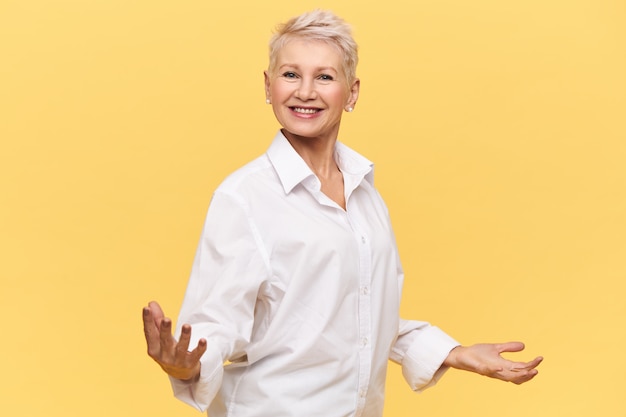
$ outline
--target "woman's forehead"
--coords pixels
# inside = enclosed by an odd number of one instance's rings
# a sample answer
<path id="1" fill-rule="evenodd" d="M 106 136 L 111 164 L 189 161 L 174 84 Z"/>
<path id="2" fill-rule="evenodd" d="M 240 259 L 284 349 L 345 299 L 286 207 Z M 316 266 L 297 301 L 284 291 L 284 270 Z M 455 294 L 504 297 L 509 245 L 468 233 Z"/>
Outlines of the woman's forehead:
<path id="1" fill-rule="evenodd" d="M 343 61 L 338 48 L 331 44 L 320 40 L 312 39 L 293 39 L 284 44 L 277 52 L 277 66 L 289 65 L 325 67 L 339 70 Z"/>

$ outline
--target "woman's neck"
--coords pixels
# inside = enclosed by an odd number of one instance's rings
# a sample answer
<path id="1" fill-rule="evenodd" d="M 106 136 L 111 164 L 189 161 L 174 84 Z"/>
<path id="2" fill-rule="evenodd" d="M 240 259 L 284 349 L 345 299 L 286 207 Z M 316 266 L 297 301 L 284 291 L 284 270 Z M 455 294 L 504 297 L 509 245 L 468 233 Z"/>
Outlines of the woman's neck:
<path id="1" fill-rule="evenodd" d="M 295 135 L 283 130 L 283 133 L 296 151 L 303 159 L 320 181 L 322 192 L 344 210 L 346 210 L 346 202 L 344 191 L 343 175 L 340 170 L 334 158 L 334 153 L 336 141 L 336 136 L 325 138 L 308 138 Z"/>
<path id="2" fill-rule="evenodd" d="M 331 179 L 339 170 L 334 157 L 336 138 L 313 138 L 297 136 L 283 130 L 283 133 L 292 146 L 317 176 L 321 179 Z"/>

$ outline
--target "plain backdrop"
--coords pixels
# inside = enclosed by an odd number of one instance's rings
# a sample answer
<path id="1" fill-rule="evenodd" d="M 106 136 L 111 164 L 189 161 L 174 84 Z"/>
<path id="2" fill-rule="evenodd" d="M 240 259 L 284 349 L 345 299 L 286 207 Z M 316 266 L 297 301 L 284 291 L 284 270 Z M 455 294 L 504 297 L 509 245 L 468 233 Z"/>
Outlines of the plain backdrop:
<path id="1" fill-rule="evenodd" d="M 625 417 L 626 283 L 626 3 L 621 0 L 390 0 L 383 2 L 347 0 L 298 2 L 185 0 L 0 0 L 0 292 L 1 342 L 0 414 L 4 416 L 142 416 L 161 417 L 202 415 L 173 398 L 166 377 L 145 353 L 140 308 L 154 298 L 176 318 L 211 193 L 227 174 L 266 150 L 278 127 L 264 97 L 262 72 L 267 66 L 267 42 L 276 24 L 313 7 L 329 8 L 353 24 L 360 51 L 361 96 L 354 113 L 345 115 L 339 139 L 376 162 L 376 184 L 389 206 L 407 276 L 401 315 L 435 323 L 463 343 L 523 340 L 528 351 L 510 356 L 524 361 L 541 354 L 546 358 L 535 381 L 519 386 L 451 370 L 437 386 L 420 395 L 411 392 L 393 363 L 389 370 L 385 417 L 431 416 L 454 417 L 590 416 Z"/>

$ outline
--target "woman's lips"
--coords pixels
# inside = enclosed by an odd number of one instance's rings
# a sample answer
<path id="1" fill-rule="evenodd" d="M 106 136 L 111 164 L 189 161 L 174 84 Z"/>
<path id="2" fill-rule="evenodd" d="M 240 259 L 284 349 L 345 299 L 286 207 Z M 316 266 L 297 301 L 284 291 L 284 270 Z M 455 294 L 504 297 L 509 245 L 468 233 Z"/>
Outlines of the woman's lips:
<path id="1" fill-rule="evenodd" d="M 306 115 L 310 115 L 318 113 L 321 110 L 317 108 L 312 108 L 294 107 L 290 107 L 290 109 L 296 113 Z"/>

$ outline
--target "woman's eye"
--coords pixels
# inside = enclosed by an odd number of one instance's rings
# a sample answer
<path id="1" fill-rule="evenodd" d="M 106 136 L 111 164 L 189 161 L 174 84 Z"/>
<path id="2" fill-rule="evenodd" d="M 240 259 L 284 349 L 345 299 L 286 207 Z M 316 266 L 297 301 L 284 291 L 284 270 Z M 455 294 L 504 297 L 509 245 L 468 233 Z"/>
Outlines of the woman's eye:
<path id="1" fill-rule="evenodd" d="M 318 77 L 321 80 L 328 81 L 332 81 L 333 79 L 333 77 L 327 74 L 323 74 Z"/>
<path id="2" fill-rule="evenodd" d="M 282 74 L 283 77 L 288 78 L 296 78 L 296 74 L 293 72 L 286 72 Z"/>

